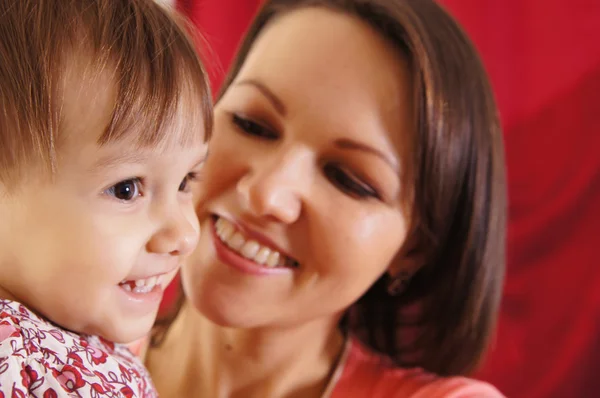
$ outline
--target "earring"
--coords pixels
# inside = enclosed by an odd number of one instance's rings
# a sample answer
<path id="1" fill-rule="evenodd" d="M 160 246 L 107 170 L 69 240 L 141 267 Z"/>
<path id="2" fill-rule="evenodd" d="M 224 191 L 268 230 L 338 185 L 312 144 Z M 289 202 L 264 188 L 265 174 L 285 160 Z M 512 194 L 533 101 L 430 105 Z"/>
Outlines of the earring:
<path id="1" fill-rule="evenodd" d="M 389 295 L 393 296 L 397 296 L 405 290 L 412 275 L 409 271 L 401 271 L 398 275 L 394 277 L 388 285 L 387 290 Z"/>

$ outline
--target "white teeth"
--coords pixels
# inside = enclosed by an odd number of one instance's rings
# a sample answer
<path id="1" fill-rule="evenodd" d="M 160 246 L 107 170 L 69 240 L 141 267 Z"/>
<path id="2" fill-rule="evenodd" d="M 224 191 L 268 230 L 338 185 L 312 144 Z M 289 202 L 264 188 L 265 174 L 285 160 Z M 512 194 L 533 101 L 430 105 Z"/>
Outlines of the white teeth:
<path id="1" fill-rule="evenodd" d="M 147 281 L 147 285 L 154 286 L 158 285 L 157 284 L 157 277 L 155 276 L 150 278 Z"/>
<path id="2" fill-rule="evenodd" d="M 223 228 L 222 227 L 226 224 L 221 220 L 223 219 L 218 219 L 215 223 L 215 227 L 217 231 L 218 232 L 220 233 L 221 232 Z"/>
<path id="3" fill-rule="evenodd" d="M 235 231 L 234 227 L 230 224 L 225 224 L 220 235 L 222 238 L 225 241 L 232 237 Z"/>
<path id="4" fill-rule="evenodd" d="M 155 276 L 144 279 L 140 279 L 133 281 L 124 281 L 119 284 L 125 290 L 129 292 L 133 292 L 139 294 L 143 294 L 151 292 L 157 286 L 162 286 L 162 276 Z M 134 287 L 131 286 L 134 285 Z"/>
<path id="5" fill-rule="evenodd" d="M 225 241 L 226 241 L 232 236 L 235 231 L 235 228 L 231 224 L 227 222 L 222 219 L 218 219 L 215 225 L 216 226 L 217 234 Z"/>
<path id="6" fill-rule="evenodd" d="M 271 250 L 265 247 L 261 247 L 257 254 L 254 257 L 254 261 L 260 264 L 265 264 L 271 252 Z"/>
<path id="7" fill-rule="evenodd" d="M 257 263 L 269 267 L 286 266 L 286 256 L 282 255 L 278 252 L 261 245 L 256 240 L 248 240 L 248 242 L 241 232 L 237 231 L 234 225 L 228 221 L 222 218 L 218 218 L 215 223 L 216 234 L 225 245 L 237 252 L 242 256 Z"/>
<path id="8" fill-rule="evenodd" d="M 266 263 L 267 266 L 270 267 L 274 267 L 278 265 L 280 257 L 280 254 L 277 252 L 271 252 L 268 257 Z"/>
<path id="9" fill-rule="evenodd" d="M 234 249 L 235 251 L 239 251 L 245 243 L 245 239 L 244 238 L 239 232 L 235 232 L 233 235 L 227 242 L 230 248 Z"/>
<path id="10" fill-rule="evenodd" d="M 254 259 L 255 257 L 258 253 L 261 247 L 256 241 L 251 240 L 247 242 L 246 242 L 241 249 L 240 252 L 243 256 L 249 259 Z"/>

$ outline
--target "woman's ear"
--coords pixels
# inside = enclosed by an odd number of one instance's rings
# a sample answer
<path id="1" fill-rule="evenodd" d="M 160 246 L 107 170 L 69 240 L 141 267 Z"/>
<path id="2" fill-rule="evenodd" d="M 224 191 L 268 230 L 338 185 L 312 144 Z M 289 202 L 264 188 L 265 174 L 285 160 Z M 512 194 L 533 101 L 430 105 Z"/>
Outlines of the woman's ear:
<path id="1" fill-rule="evenodd" d="M 395 260 L 391 263 L 387 271 L 387 274 L 389 278 L 388 289 L 388 293 L 393 296 L 400 294 L 405 290 L 413 276 L 421 269 L 425 262 L 425 253 L 419 249 L 416 243 L 416 239 L 412 238 L 413 239 L 407 240 L 397 255 Z"/>

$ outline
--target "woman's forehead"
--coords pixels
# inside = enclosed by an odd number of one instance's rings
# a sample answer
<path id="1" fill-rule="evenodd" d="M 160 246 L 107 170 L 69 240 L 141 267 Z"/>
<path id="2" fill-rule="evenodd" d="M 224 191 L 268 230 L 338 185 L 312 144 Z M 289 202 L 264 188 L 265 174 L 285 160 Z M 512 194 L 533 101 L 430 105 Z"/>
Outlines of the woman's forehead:
<path id="1" fill-rule="evenodd" d="M 301 72 L 308 77 L 318 81 L 335 80 L 336 76 L 342 77 L 372 75 L 371 82 L 378 76 L 388 77 L 399 75 L 397 65 L 406 61 L 394 46 L 366 23 L 355 17 L 343 13 L 322 8 L 305 8 L 290 12 L 279 17 L 267 25 L 254 43 L 240 72 L 244 73 L 244 69 L 266 69 L 278 67 L 278 70 L 270 70 L 275 77 L 291 78 L 296 76 L 295 72 Z"/>
<path id="2" fill-rule="evenodd" d="M 273 21 L 257 39 L 232 85 L 237 91 L 236 84 L 251 80 L 258 81 L 271 90 L 289 111 L 289 117 L 297 116 L 303 119 L 309 119 L 324 130 L 328 124 L 331 129 L 345 130 L 351 122 L 357 129 L 371 131 L 373 126 L 389 132 L 405 131 L 412 127 L 412 85 L 407 61 L 399 51 L 367 24 L 352 16 L 322 8 L 306 8 L 287 13 Z M 401 144 L 399 134 L 390 134 L 395 147 Z"/>

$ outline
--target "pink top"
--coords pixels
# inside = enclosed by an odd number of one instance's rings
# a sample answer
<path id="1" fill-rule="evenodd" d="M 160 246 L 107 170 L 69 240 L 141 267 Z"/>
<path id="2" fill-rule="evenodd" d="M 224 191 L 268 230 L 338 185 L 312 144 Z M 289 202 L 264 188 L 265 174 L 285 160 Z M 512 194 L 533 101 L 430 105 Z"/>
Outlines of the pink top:
<path id="1" fill-rule="evenodd" d="M 471 379 L 461 377 L 439 378 L 420 369 L 404 369 L 395 367 L 384 358 L 370 351 L 355 339 L 350 339 L 330 389 L 329 398 L 361 398 L 365 397 L 374 398 L 504 398 L 502 394 L 491 385 Z"/>
<path id="2" fill-rule="evenodd" d="M 0 397 L 41 397 L 46 398 L 67 397 L 94 397 L 98 398 L 119 397 L 153 398 L 157 396 L 146 370 L 138 359 L 123 345 L 114 344 L 94 336 L 79 335 L 65 330 L 36 315 L 20 303 L 0 299 Z"/>

